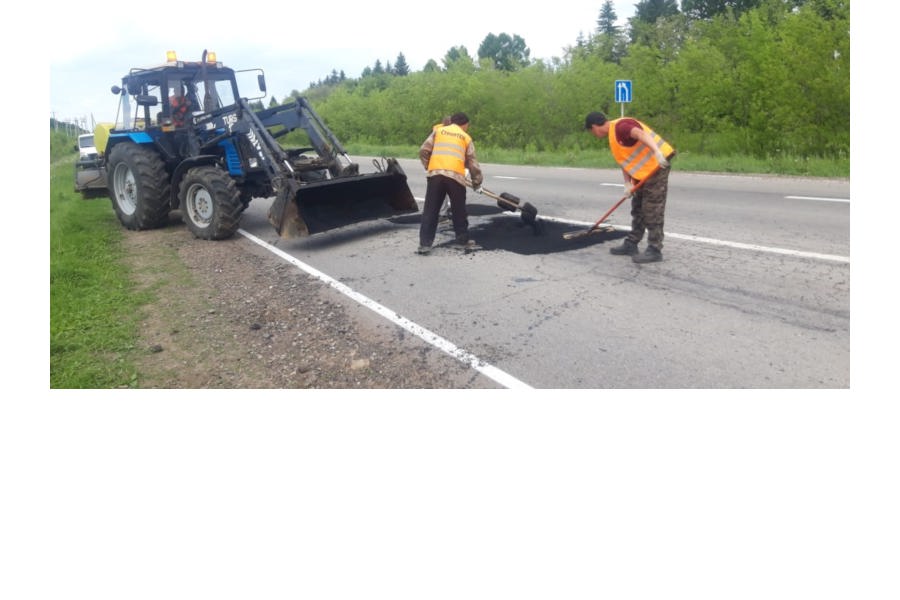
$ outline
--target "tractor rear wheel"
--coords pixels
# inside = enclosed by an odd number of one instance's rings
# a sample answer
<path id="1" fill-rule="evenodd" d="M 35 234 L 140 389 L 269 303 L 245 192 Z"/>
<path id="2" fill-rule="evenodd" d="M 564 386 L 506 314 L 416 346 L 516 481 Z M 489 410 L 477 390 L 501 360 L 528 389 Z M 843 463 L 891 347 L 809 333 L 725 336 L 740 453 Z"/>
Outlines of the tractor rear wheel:
<path id="1" fill-rule="evenodd" d="M 108 188 L 114 210 L 122 225 L 131 230 L 142 230 L 158 228 L 166 224 L 168 220 L 170 187 L 168 177 L 162 160 L 154 150 L 131 143 L 121 143 L 111 150 L 108 168 Z"/>
<path id="2" fill-rule="evenodd" d="M 240 216 L 244 209 L 239 190 L 230 176 L 220 169 L 212 166 L 203 166 L 190 169 L 181 181 L 178 194 L 183 221 L 197 238 L 211 240 L 225 239 L 232 236 L 238 229 Z"/>

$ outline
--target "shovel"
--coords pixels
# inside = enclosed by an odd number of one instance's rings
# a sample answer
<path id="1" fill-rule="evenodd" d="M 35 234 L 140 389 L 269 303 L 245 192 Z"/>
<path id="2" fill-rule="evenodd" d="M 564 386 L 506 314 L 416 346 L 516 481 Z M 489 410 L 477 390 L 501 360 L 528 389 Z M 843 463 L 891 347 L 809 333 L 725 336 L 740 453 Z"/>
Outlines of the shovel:
<path id="1" fill-rule="evenodd" d="M 537 223 L 537 210 L 534 206 L 527 202 L 522 203 L 520 199 L 516 196 L 505 192 L 498 195 L 482 187 L 480 192 L 497 201 L 499 207 L 510 211 L 520 210 L 522 221 L 536 229 Z M 470 180 L 465 181 L 469 187 L 474 188 Z"/>
<path id="2" fill-rule="evenodd" d="M 589 229 L 569 232 L 563 234 L 563 239 L 570 240 L 588 236 L 596 233 L 612 231 L 614 229 L 609 225 L 601 227 L 605 220 L 627 199 L 632 196 L 635 191 L 642 186 L 649 177 L 638 182 L 629 192 L 625 194 Z"/>

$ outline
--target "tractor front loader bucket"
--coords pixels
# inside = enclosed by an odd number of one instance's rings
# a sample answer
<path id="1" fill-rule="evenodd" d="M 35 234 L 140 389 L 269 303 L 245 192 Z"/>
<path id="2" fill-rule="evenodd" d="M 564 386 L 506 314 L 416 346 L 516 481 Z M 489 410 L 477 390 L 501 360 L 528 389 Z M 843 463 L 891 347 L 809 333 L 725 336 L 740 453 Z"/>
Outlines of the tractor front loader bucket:
<path id="1" fill-rule="evenodd" d="M 388 168 L 382 172 L 352 175 L 304 183 L 293 181 L 283 187 L 269 210 L 269 219 L 281 237 L 288 238 L 315 234 L 364 221 L 381 219 L 418 211 L 418 206 L 407 184 L 406 176 L 394 159 L 388 159 Z"/>
<path id="2" fill-rule="evenodd" d="M 299 184 L 293 180 L 288 180 L 281 185 L 273 202 L 268 211 L 268 219 L 281 238 L 291 238 L 310 235 L 306 224 L 299 214 L 295 200 Z"/>

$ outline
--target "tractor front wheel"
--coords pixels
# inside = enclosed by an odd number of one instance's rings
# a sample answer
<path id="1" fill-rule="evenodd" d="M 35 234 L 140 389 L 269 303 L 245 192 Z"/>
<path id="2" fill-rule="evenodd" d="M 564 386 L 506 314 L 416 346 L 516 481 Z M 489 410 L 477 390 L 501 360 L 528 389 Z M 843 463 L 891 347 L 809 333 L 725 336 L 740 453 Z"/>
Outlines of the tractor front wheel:
<path id="1" fill-rule="evenodd" d="M 225 239 L 231 236 L 238 230 L 240 215 L 244 208 L 239 191 L 232 178 L 220 169 L 212 166 L 204 166 L 191 169 L 184 175 L 179 188 L 179 200 L 183 220 L 196 238 L 211 240 Z"/>

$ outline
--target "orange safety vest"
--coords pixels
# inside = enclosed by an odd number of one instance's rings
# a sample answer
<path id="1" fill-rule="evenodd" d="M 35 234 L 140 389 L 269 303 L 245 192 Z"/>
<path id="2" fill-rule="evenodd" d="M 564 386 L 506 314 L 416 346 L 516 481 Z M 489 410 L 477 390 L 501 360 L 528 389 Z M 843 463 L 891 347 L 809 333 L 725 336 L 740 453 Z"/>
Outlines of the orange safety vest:
<path id="1" fill-rule="evenodd" d="M 428 171 L 437 170 L 445 170 L 452 171 L 464 176 L 466 167 L 465 166 L 466 150 L 473 140 L 462 128 L 454 124 L 437 127 L 434 131 L 434 144 L 431 156 L 427 167 Z"/>
<path id="2" fill-rule="evenodd" d="M 615 134 L 616 123 L 622 119 L 615 119 L 610 121 L 610 128 L 608 136 L 610 146 L 614 159 L 633 179 L 640 181 L 652 175 L 660 165 L 655 156 L 655 151 L 639 140 L 634 146 L 625 146 L 619 143 Z M 674 148 L 645 124 L 635 119 L 642 129 L 650 134 L 665 157 L 670 158 L 675 152 Z"/>

